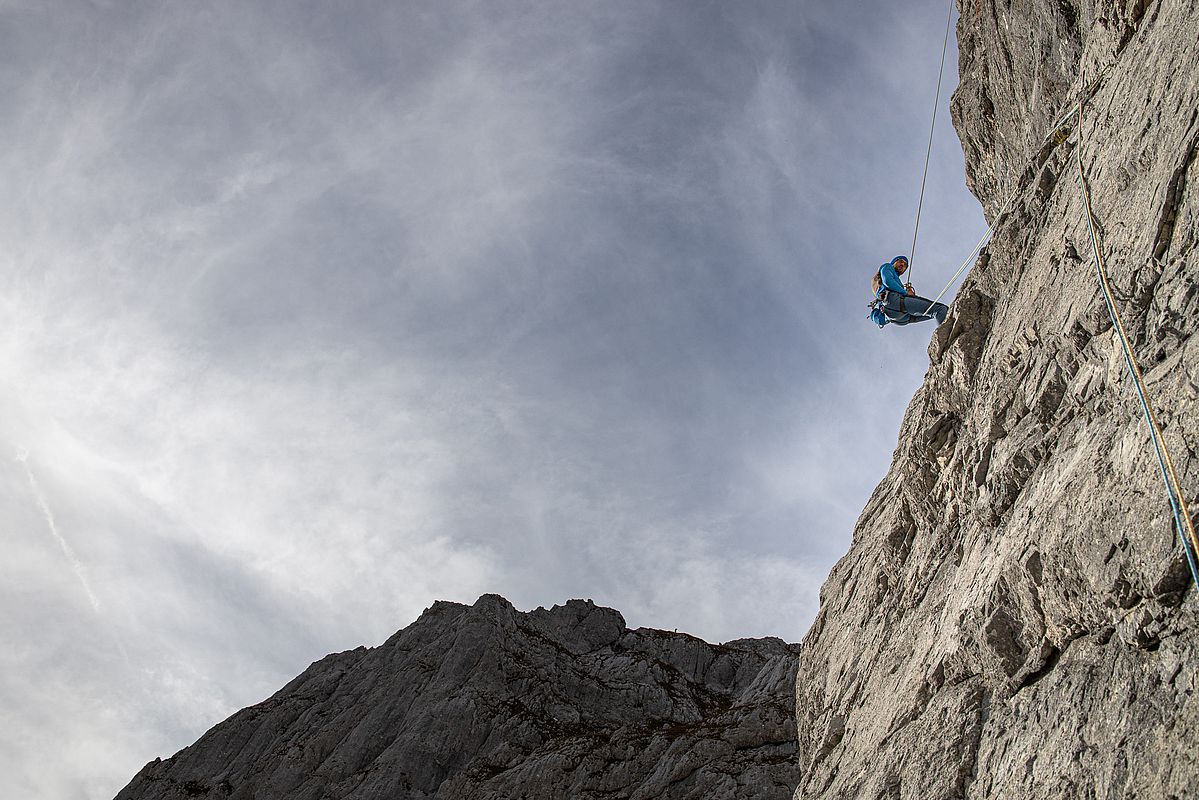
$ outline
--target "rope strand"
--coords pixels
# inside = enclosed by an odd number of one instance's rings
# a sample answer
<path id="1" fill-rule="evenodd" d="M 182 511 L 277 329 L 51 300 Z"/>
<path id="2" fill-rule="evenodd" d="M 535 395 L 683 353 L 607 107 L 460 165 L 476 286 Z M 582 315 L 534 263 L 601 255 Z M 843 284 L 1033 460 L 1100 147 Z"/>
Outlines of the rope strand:
<path id="1" fill-rule="evenodd" d="M 966 258 L 952 275 L 943 289 L 939 292 L 932 302 L 938 302 L 965 268 L 971 264 L 976 256 L 981 250 L 987 240 L 999 224 L 1018 192 L 1014 190 L 1010 195 L 994 221 L 987 229 Z"/>
<path id="2" fill-rule="evenodd" d="M 950 0 L 948 10 L 943 46 L 939 70 L 928 143 L 919 198 L 911 251 L 908 263 L 908 283 L 911 283 L 911 274 L 915 264 L 916 246 L 920 219 L 931 153 L 944 69 L 950 25 L 952 19 L 953 1 Z"/>
<path id="3" fill-rule="evenodd" d="M 1089 189 L 1084 173 L 1081 153 L 1083 141 L 1082 132 L 1082 100 L 1077 107 L 1078 144 L 1075 151 L 1079 182 L 1081 188 L 1096 271 L 1107 308 L 1122 348 L 1124 357 L 1135 387 L 1146 421 L 1150 428 L 1154 450 L 1166 488 L 1177 531 L 1182 543 L 1195 585 L 1199 588 L 1199 565 L 1195 562 L 1199 550 L 1199 543 L 1172 460 L 1141 373 L 1113 298 L 1097 235 Z"/>
<path id="4" fill-rule="evenodd" d="M 1083 92 L 1078 100 L 1055 121 L 1045 141 L 1057 138 L 1057 145 L 1066 139 L 1060 132 L 1073 116 L 1077 114 L 1077 143 L 1075 154 L 1079 185 L 1083 200 L 1094 264 L 1102 294 L 1116 333 L 1146 421 L 1150 429 L 1152 445 L 1166 490 L 1175 525 L 1195 586 L 1199 589 L 1199 542 L 1172 458 L 1122 320 L 1116 307 L 1102 254 L 1082 159 L 1082 113 L 1085 102 L 1095 92 L 1107 71 L 1106 67 Z M 1018 185 L 1009 196 L 1000 212 L 966 259 L 933 301 L 938 302 L 959 275 L 971 262 L 1000 223 L 1019 191 Z"/>
<path id="5" fill-rule="evenodd" d="M 1075 114 L 1079 112 L 1084 101 L 1094 94 L 1111 67 L 1104 67 L 1079 95 L 1079 99 L 1056 119 L 1043 140 L 1043 144 L 1047 144 L 1062 132 L 1063 128 Z M 1018 181 L 994 221 L 988 228 L 968 256 L 948 280 L 945 286 L 933 301 L 939 301 L 957 278 L 981 250 L 988 238 L 999 225 L 1004 215 L 1020 192 L 1020 186 Z M 909 261 L 909 277 L 911 264 Z M 1065 140 L 1064 136 L 1058 143 Z"/>

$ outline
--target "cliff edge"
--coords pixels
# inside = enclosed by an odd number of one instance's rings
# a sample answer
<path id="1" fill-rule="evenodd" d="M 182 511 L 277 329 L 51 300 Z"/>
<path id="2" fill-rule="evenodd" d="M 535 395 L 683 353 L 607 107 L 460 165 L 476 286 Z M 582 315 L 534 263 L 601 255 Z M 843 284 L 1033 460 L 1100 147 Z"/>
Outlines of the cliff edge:
<path id="1" fill-rule="evenodd" d="M 797 719 L 802 777 L 795 798 L 1193 798 L 1199 784 L 1198 727 L 1199 604 L 1174 526 L 1148 432 L 1096 280 L 1074 156 L 1080 147 L 1116 299 L 1193 510 L 1199 485 L 1199 340 L 1194 336 L 1199 316 L 1199 7 L 1194 1 L 959 0 L 960 85 L 951 106 L 966 156 L 968 184 L 993 217 L 1013 190 L 1017 195 L 930 344 L 927 380 L 908 406 L 891 467 L 857 523 L 851 549 L 829 575 L 816 622 L 803 643 L 797 686 Z M 1083 108 L 1081 130 L 1044 142 L 1055 120 L 1090 88 L 1094 94 Z"/>

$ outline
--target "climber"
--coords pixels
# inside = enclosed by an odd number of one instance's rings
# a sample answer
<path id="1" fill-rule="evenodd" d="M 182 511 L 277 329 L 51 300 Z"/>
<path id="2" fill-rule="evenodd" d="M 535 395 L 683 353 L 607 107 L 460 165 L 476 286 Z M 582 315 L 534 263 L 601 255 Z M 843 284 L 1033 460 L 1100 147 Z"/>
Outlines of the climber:
<path id="1" fill-rule="evenodd" d="M 948 309 L 946 305 L 919 297 L 914 294 L 911 284 L 903 284 L 900 277 L 908 268 L 907 256 L 899 255 L 879 268 L 872 281 L 876 299 L 870 304 L 870 318 L 881 328 L 888 323 L 903 325 L 935 318 L 938 325 L 944 322 Z"/>

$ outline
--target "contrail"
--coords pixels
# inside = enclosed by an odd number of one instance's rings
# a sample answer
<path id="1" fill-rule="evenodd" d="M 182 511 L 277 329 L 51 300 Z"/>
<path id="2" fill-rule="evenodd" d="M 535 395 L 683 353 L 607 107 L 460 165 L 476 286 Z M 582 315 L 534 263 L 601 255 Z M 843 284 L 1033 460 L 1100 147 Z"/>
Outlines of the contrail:
<path id="1" fill-rule="evenodd" d="M 37 503 L 41 510 L 48 526 L 50 532 L 59 545 L 64 555 L 70 563 L 95 612 L 99 612 L 100 604 L 86 578 L 83 566 L 66 540 L 58 530 L 53 514 L 43 493 L 28 464 L 28 452 L 22 452 L 17 455 L 16 459 L 24 468 Z"/>

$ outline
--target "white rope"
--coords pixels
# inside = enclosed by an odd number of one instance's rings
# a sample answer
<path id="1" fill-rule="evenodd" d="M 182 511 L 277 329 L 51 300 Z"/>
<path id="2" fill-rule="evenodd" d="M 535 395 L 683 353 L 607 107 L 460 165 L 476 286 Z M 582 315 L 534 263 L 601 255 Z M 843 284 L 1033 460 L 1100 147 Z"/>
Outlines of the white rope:
<path id="1" fill-rule="evenodd" d="M 914 268 L 918 231 L 930 159 L 933 140 L 946 54 L 948 38 L 953 9 L 953 1 L 950 0 L 946 24 L 941 60 L 938 75 L 936 94 L 930 127 L 930 131 L 919 198 L 913 240 L 908 265 L 909 283 L 911 273 Z"/>
<path id="2" fill-rule="evenodd" d="M 1018 185 L 1008 197 L 999 213 L 967 257 L 953 274 L 945 286 L 932 302 L 936 303 L 941 299 L 965 268 L 971 264 L 986 242 L 998 225 L 1016 197 L 1019 193 Z M 1060 115 L 1050 128 L 1043 142 L 1048 143 L 1081 108 L 1084 101 L 1092 95 L 1108 71 L 1106 66 L 1083 91 L 1076 102 Z M 909 275 L 911 266 L 909 261 Z"/>
<path id="3" fill-rule="evenodd" d="M 933 303 L 938 302 L 966 267 L 971 264 L 997 226 L 1018 193 L 1014 190 L 999 213 L 967 257 L 953 274 L 941 292 L 934 298 Z"/>

